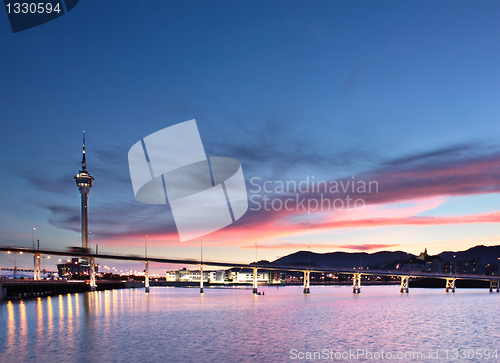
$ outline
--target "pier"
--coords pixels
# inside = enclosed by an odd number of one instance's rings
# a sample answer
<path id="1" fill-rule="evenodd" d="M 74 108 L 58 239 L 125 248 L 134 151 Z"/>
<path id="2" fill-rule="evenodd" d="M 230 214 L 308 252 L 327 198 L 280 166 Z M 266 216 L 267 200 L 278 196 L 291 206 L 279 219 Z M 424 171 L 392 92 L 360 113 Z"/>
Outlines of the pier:
<path id="1" fill-rule="evenodd" d="M 0 289 L 1 293 L 0 300 L 15 300 L 23 298 L 32 298 L 84 292 L 128 288 L 145 286 L 142 282 L 109 281 L 105 280 L 97 281 L 96 289 L 92 289 L 91 285 L 88 281 L 56 280 L 5 280 L 0 283 Z"/>

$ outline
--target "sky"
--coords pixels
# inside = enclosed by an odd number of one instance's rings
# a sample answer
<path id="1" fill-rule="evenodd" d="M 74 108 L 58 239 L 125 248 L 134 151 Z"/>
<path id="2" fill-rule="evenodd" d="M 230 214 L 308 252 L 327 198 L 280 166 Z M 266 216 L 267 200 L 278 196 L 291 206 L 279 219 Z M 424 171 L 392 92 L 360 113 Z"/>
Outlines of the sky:
<path id="1" fill-rule="evenodd" d="M 430 254 L 500 244 L 500 2 L 489 1 L 126 1 L 82 1 L 66 15 L 31 29 L 12 34 L 6 12 L 0 11 L 0 184 L 0 245 L 31 247 L 34 231 L 43 248 L 60 249 L 80 245 L 80 198 L 73 178 L 81 167 L 82 131 L 86 132 L 87 169 L 95 179 L 89 198 L 90 246 L 98 245 L 101 252 L 142 255 L 147 234 L 149 256 L 199 258 L 202 243 L 204 259 L 249 263 L 257 260 L 272 260 L 303 249 L 319 253 L 400 250 L 418 254 L 426 248 Z M 128 150 L 138 141 L 161 129 L 195 118 L 206 155 L 231 157 L 240 161 L 247 186 L 249 210 L 234 224 L 198 239 L 181 243 L 169 205 L 144 205 L 135 199 L 127 160 Z M 101 261 L 101 265 L 142 271 L 142 264 Z M 158 273 L 180 266 L 152 264 L 151 271 Z M 19 256 L 18 266 L 32 267 L 31 256 Z M 12 255 L 0 254 L 0 265 L 13 265 Z M 295 184 L 303 189 L 280 188 Z"/>

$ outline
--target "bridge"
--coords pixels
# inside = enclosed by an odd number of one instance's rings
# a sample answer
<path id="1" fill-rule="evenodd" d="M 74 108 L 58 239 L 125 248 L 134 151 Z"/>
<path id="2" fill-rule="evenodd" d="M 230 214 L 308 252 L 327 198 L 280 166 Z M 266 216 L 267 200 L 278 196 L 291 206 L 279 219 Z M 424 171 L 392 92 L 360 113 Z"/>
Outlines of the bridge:
<path id="1" fill-rule="evenodd" d="M 232 268 L 241 268 L 253 270 L 253 293 L 258 293 L 257 280 L 258 269 L 265 270 L 286 271 L 303 272 L 303 292 L 306 294 L 310 293 L 310 273 L 327 273 L 347 275 L 352 275 L 353 285 L 353 293 L 361 293 L 361 275 L 378 276 L 388 276 L 400 278 L 401 282 L 400 293 L 409 293 L 409 282 L 412 277 L 442 279 L 446 281 L 445 292 L 456 292 L 456 280 L 465 280 L 486 281 L 490 283 L 489 292 L 500 292 L 500 276 L 453 274 L 447 274 L 427 272 L 417 272 L 397 270 L 379 270 L 320 267 L 316 266 L 285 266 L 253 263 L 249 264 L 218 261 L 210 261 L 193 259 L 175 258 L 149 257 L 134 255 L 124 255 L 104 253 L 93 253 L 87 252 L 44 249 L 33 249 L 11 246 L 0 246 L 0 251 L 19 253 L 33 253 L 35 260 L 42 255 L 70 256 L 90 259 L 91 264 L 90 285 L 91 292 L 96 290 L 95 272 L 95 259 L 105 259 L 129 261 L 141 261 L 146 263 L 145 288 L 149 293 L 149 262 L 195 265 L 200 265 L 200 277 L 203 277 L 203 266 L 212 266 Z M 200 278 L 200 292 L 203 293 L 203 278 Z M 27 270 L 34 271 L 36 280 L 37 273 L 35 264 L 35 270 Z M 40 270 L 37 275 L 40 276 Z"/>

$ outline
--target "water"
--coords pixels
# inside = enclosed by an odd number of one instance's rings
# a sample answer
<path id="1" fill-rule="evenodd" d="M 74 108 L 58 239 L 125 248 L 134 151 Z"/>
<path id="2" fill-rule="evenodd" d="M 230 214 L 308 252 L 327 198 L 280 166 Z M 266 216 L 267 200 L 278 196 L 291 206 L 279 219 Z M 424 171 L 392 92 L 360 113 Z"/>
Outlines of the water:
<path id="1" fill-rule="evenodd" d="M 205 289 L 205 294 L 200 295 L 198 289 L 151 287 L 151 294 L 145 294 L 143 289 L 128 289 L 58 296 L 17 302 L 8 302 L 0 305 L 0 362 L 46 362 L 59 361 L 82 362 L 286 362 L 381 361 L 381 350 L 386 361 L 390 352 L 393 361 L 444 362 L 449 361 L 500 362 L 491 355 L 493 349 L 500 349 L 500 320 L 498 314 L 500 303 L 500 294 L 490 293 L 485 289 L 461 289 L 447 294 L 441 289 L 410 289 L 410 294 L 400 294 L 398 286 L 365 286 L 359 295 L 352 294 L 351 287 L 324 287 L 312 286 L 310 295 L 303 295 L 301 287 L 267 287 L 258 289 L 265 292 L 265 296 L 254 296 L 249 289 Z M 365 352 L 355 358 L 346 355 L 351 352 Z M 439 359 L 429 359 L 429 352 L 437 354 Z M 485 361 L 486 349 L 489 349 L 490 359 Z M 456 353 L 451 349 L 467 349 Z"/>

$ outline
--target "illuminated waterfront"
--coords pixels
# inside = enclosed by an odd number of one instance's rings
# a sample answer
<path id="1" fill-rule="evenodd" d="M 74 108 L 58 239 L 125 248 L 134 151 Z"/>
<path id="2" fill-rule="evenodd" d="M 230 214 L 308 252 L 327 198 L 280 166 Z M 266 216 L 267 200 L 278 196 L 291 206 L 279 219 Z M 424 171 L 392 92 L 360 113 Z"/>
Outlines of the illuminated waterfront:
<path id="1" fill-rule="evenodd" d="M 302 287 L 259 287 L 266 295 L 256 296 L 247 289 L 206 289 L 206 294 L 200 295 L 198 289 L 153 287 L 150 294 L 145 294 L 143 289 L 127 289 L 57 296 L 2 304 L 0 308 L 0 353 L 4 361 L 12 362 L 69 360 L 84 362 L 98 360 L 109 362 L 288 362 L 293 361 L 291 352 L 315 352 L 330 349 L 334 352 L 343 352 L 352 349 L 363 349 L 373 352 L 424 352 L 426 362 L 428 352 L 438 349 L 443 362 L 445 349 L 498 349 L 500 344 L 500 322 L 497 316 L 500 295 L 480 289 L 460 289 L 456 294 L 444 293 L 442 289 L 412 289 L 410 294 L 399 294 L 397 286 L 365 286 L 361 295 L 352 294 L 351 287 L 314 286 L 310 295 L 302 294 Z"/>

